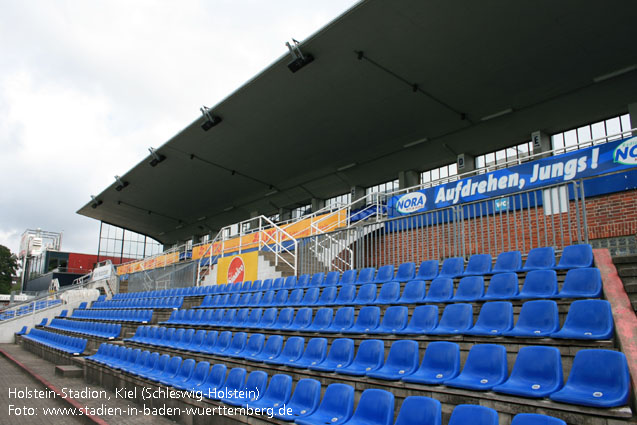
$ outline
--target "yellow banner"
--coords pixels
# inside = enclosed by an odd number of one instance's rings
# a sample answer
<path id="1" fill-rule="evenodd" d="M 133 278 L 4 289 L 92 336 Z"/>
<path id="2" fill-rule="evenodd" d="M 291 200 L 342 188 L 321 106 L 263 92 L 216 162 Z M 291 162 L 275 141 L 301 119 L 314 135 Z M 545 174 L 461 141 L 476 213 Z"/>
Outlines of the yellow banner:
<path id="1" fill-rule="evenodd" d="M 216 242 L 212 248 L 212 257 L 223 253 L 229 253 L 241 250 L 257 248 L 261 245 L 271 245 L 289 240 L 287 235 L 275 228 L 271 228 L 239 237 L 239 236 L 223 242 Z M 320 216 L 304 219 L 281 227 L 287 233 L 296 239 L 313 235 L 317 233 L 312 227 L 313 222 L 323 232 L 331 231 L 347 226 L 347 210 L 325 214 Z M 143 271 L 172 264 L 179 261 L 179 253 L 175 252 L 148 259 L 122 265 L 117 267 L 118 275 Z M 203 258 L 211 244 L 204 244 L 193 247 L 192 252 L 192 260 Z M 254 278 L 244 280 L 252 280 L 256 279 L 256 273 Z"/>
<path id="2" fill-rule="evenodd" d="M 220 258 L 218 262 L 217 273 L 217 284 L 232 283 L 247 281 L 252 281 L 257 279 L 258 267 L 258 251 L 251 251 L 253 252 L 238 255 Z"/>
<path id="3" fill-rule="evenodd" d="M 260 244 L 269 245 L 286 241 L 290 239 L 288 236 L 274 228 L 272 228 L 239 237 L 239 236 L 223 242 L 216 242 L 212 248 L 212 257 L 223 253 L 228 253 L 237 251 L 240 249 L 245 250 L 253 248 L 257 248 Z M 346 226 L 347 216 L 347 211 L 338 211 L 340 212 L 327 214 L 302 220 L 282 226 L 281 227 L 287 233 L 296 239 L 313 235 L 317 233 L 312 227 L 313 222 L 322 231 L 332 231 Z M 198 259 L 203 257 L 210 247 L 210 243 L 193 247 L 192 254 L 192 259 Z"/>

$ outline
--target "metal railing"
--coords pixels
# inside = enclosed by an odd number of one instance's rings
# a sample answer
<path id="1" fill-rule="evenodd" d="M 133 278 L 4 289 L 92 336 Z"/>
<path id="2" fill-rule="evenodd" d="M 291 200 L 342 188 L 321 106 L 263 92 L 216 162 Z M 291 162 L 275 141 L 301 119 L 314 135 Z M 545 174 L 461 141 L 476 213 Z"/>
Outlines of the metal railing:
<path id="1" fill-rule="evenodd" d="M 219 259 L 229 255 L 241 254 L 247 250 L 262 250 L 274 253 L 275 265 L 282 263 L 288 266 L 295 275 L 298 270 L 297 256 L 298 250 L 298 239 L 282 227 L 264 215 L 239 222 L 239 234 L 230 233 L 230 229 L 238 224 L 224 227 L 220 230 L 212 241 L 194 246 L 208 245 L 199 262 L 197 274 L 197 284 L 200 285 L 207 273 Z"/>
<path id="2" fill-rule="evenodd" d="M 495 256 L 501 252 L 515 250 L 525 252 L 539 246 L 552 246 L 559 250 L 568 245 L 588 241 L 583 181 L 582 180 L 514 193 L 510 195 L 457 205 L 406 216 L 363 223 L 359 226 L 311 237 L 309 241 L 301 240 L 300 262 L 301 268 L 300 273 L 310 273 L 354 268 L 379 267 L 388 264 L 396 264 L 460 256 L 467 258 L 472 254 L 485 253 Z M 340 241 L 338 245 L 348 247 L 337 252 L 323 253 L 323 258 L 317 262 L 313 257 L 314 253 L 307 246 L 309 242 L 316 245 L 331 244 L 334 239 Z"/>

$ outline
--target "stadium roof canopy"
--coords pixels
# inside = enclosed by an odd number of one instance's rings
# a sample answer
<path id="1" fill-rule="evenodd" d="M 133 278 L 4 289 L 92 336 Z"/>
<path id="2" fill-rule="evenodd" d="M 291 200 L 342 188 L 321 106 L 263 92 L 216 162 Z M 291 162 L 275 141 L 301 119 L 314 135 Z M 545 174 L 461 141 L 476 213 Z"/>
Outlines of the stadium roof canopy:
<path id="1" fill-rule="evenodd" d="M 457 153 L 482 154 L 529 140 L 531 131 L 542 130 L 550 134 L 627 111 L 627 105 L 637 100 L 637 47 L 633 25 L 637 22 L 637 1 L 559 1 L 518 2 L 474 1 L 370 0 L 361 2 L 301 44 L 300 49 L 316 59 L 294 74 L 286 67 L 292 58 L 287 53 L 211 110 L 223 121 L 206 132 L 200 127 L 205 120 L 200 116 L 156 151 L 167 159 L 152 168 L 150 155 L 121 178 L 130 184 L 119 192 L 116 182 L 96 197 L 101 203 L 94 209 L 89 201 L 78 213 L 151 236 L 164 243 L 173 243 L 248 218 L 251 212 L 269 214 L 309 203 L 310 198 L 327 198 L 350 191 L 352 186 L 369 186 L 396 178 L 400 170 L 425 170 L 454 162 Z"/>

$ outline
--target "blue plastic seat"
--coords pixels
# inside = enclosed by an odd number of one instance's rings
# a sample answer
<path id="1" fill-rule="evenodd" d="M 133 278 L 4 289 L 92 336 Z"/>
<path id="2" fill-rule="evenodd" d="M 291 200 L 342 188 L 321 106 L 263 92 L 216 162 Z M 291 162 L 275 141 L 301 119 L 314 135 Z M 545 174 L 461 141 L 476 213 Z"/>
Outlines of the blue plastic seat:
<path id="1" fill-rule="evenodd" d="M 297 383 L 291 398 L 288 395 L 289 401 L 287 400 L 282 402 L 283 396 L 283 391 L 278 391 L 279 396 L 271 398 L 267 403 L 272 407 L 277 407 L 284 403 L 286 408 L 284 412 L 280 412 L 278 408 L 274 410 L 274 417 L 287 421 L 292 421 L 298 418 L 302 418 L 311 415 L 318 407 L 321 397 L 321 386 L 320 382 L 314 379 L 300 379 Z M 263 398 L 267 398 L 269 394 L 267 390 Z"/>
<path id="2" fill-rule="evenodd" d="M 492 273 L 499 273 L 516 272 L 521 270 L 522 266 L 522 257 L 520 251 L 509 251 L 507 252 L 503 252 L 499 254 L 493 267 Z"/>
<path id="3" fill-rule="evenodd" d="M 279 409 L 288 403 L 292 390 L 292 378 L 290 375 L 282 374 L 275 374 L 270 380 L 265 391 L 259 399 L 253 402 L 244 403 L 242 406 L 257 409 L 261 409 L 274 408 L 274 412 L 278 412 Z"/>
<path id="4" fill-rule="evenodd" d="M 601 297 L 602 291 L 602 283 L 601 274 L 598 268 L 576 268 L 568 271 L 566 275 L 562 289 L 554 298 L 597 298 Z"/>
<path id="5" fill-rule="evenodd" d="M 319 298 L 315 304 L 316 305 L 333 305 L 337 295 L 337 286 L 330 286 L 324 288 L 321 293 Z"/>
<path id="6" fill-rule="evenodd" d="M 258 306 L 261 302 L 263 296 L 263 292 L 258 291 L 252 293 L 249 300 L 248 301 L 247 306 L 251 307 Z"/>
<path id="7" fill-rule="evenodd" d="M 374 267 L 369 267 L 363 269 L 359 272 L 358 277 L 355 282 L 355 284 L 360 285 L 364 284 L 371 283 L 373 282 L 376 270 Z"/>
<path id="8" fill-rule="evenodd" d="M 347 270 L 343 272 L 338 283 L 338 285 L 350 285 L 355 283 L 358 274 L 358 270 L 354 269 L 355 270 Z"/>
<path id="9" fill-rule="evenodd" d="M 461 257 L 452 257 L 444 260 L 438 277 L 445 278 L 452 278 L 458 277 L 463 275 L 464 269 L 464 259 Z"/>
<path id="10" fill-rule="evenodd" d="M 277 277 L 279 278 L 275 278 L 272 283 L 272 290 L 277 291 L 283 288 L 283 283 L 284 285 L 285 278 L 281 277 Z"/>
<path id="11" fill-rule="evenodd" d="M 375 283 L 384 283 L 392 281 L 394 278 L 394 265 L 384 265 L 379 268 L 377 272 L 375 277 L 372 282 Z"/>
<path id="12" fill-rule="evenodd" d="M 549 269 L 555 267 L 555 252 L 553 247 L 539 247 L 530 250 L 527 256 L 524 266 L 522 270 L 527 271 L 542 269 Z"/>
<path id="13" fill-rule="evenodd" d="M 163 383 L 162 384 L 176 387 L 183 384 L 189 380 L 194 372 L 196 362 L 192 359 L 187 359 L 182 362 L 178 371 L 172 378 L 168 378 L 159 382 Z"/>
<path id="14" fill-rule="evenodd" d="M 266 309 L 263 313 L 259 322 L 254 328 L 271 328 L 275 323 L 277 319 L 277 314 L 278 310 L 275 306 L 270 308 Z"/>
<path id="15" fill-rule="evenodd" d="M 159 357 L 152 369 L 148 371 L 140 372 L 140 376 L 147 379 L 155 381 L 156 377 L 160 375 L 164 370 L 171 358 L 168 354 L 164 354 Z M 125 347 L 120 347 L 120 351 L 125 350 Z"/>
<path id="16" fill-rule="evenodd" d="M 384 363 L 384 344 L 382 340 L 366 339 L 361 342 L 357 351 L 355 358 L 349 366 L 336 369 L 335 372 L 349 375 L 362 376 L 370 372 L 380 369 Z"/>
<path id="17" fill-rule="evenodd" d="M 438 307 L 434 305 L 420 305 L 415 308 L 411 316 L 411 319 L 406 327 L 396 332 L 398 334 L 425 334 L 435 328 L 438 323 Z"/>
<path id="18" fill-rule="evenodd" d="M 276 292 L 277 291 L 271 290 L 264 292 L 263 296 L 259 302 L 258 306 L 263 307 L 268 307 L 273 305 L 274 303 L 274 299 Z"/>
<path id="19" fill-rule="evenodd" d="M 243 326 L 247 320 L 249 312 L 249 308 L 244 308 L 237 310 L 234 318 L 230 324 L 231 327 L 243 327 Z"/>
<path id="20" fill-rule="evenodd" d="M 392 425 L 394 416 L 394 396 L 391 392 L 379 389 L 366 389 L 362 393 L 354 414 L 347 424 L 352 425 Z"/>
<path id="21" fill-rule="evenodd" d="M 246 370 L 243 368 L 234 368 L 229 371 L 223 384 L 214 391 L 210 392 L 207 394 L 202 394 L 206 397 L 215 400 L 219 400 L 227 394 L 233 394 L 239 391 L 245 391 Z"/>
<path id="22" fill-rule="evenodd" d="M 560 331 L 551 334 L 551 338 L 576 339 L 586 339 L 595 340 L 608 339 L 612 338 L 614 330 L 614 325 L 611 307 L 610 303 L 605 300 L 576 300 L 571 303 L 568 313 L 563 326 Z"/>
<path id="23" fill-rule="evenodd" d="M 515 416 L 512 421 L 510 425 L 568 425 L 563 420 L 556 418 L 540 414 L 520 413 Z"/>
<path id="24" fill-rule="evenodd" d="M 243 351 L 236 353 L 227 353 L 228 357 L 244 358 L 249 360 L 254 357 L 261 353 L 264 347 L 265 341 L 265 335 L 258 333 L 256 334 L 251 334 L 249 338 Z"/>
<path id="25" fill-rule="evenodd" d="M 285 305 L 288 299 L 289 293 L 290 292 L 286 289 L 282 289 L 278 291 L 277 291 L 273 301 L 272 304 L 274 306 L 281 306 Z"/>
<path id="26" fill-rule="evenodd" d="M 235 397 L 222 398 L 221 401 L 232 406 L 239 406 L 252 403 L 258 400 L 263 394 L 266 388 L 268 377 L 267 372 L 257 370 L 252 372 L 247 376 L 245 390 L 242 398 L 240 393 Z"/>
<path id="27" fill-rule="evenodd" d="M 448 425 L 499 425 L 499 420 L 498 413 L 493 409 L 487 407 L 476 405 L 457 405 L 454 409 L 449 420 Z"/>
<path id="28" fill-rule="evenodd" d="M 325 360 L 327 352 L 327 338 L 311 338 L 309 341 L 301 357 L 295 360 L 285 361 L 283 365 L 299 368 L 307 368 L 319 364 Z"/>
<path id="29" fill-rule="evenodd" d="M 622 352 L 598 349 L 591 349 L 587 350 L 580 350 L 575 356 L 567 382 L 561 390 L 550 395 L 551 400 L 559 402 L 602 408 L 622 406 L 627 405 L 630 388 L 630 377 L 626 357 Z"/>
<path id="30" fill-rule="evenodd" d="M 199 349 L 204 342 L 206 335 L 206 331 L 204 330 L 197 330 L 193 336 L 190 343 L 186 346 L 183 349 L 187 351 L 199 351 Z"/>
<path id="31" fill-rule="evenodd" d="M 196 364 L 192 373 L 188 379 L 181 381 L 177 382 L 173 382 L 173 386 L 178 389 L 183 390 L 191 390 L 203 383 L 208 375 L 210 368 L 210 363 L 206 361 L 201 361 Z"/>
<path id="32" fill-rule="evenodd" d="M 303 282 L 302 284 L 298 282 L 296 276 L 290 276 L 286 277 L 284 282 L 283 284 L 283 288 L 286 289 L 291 290 L 298 286 L 299 287 L 303 287 L 307 286 L 307 281 Z M 308 279 L 309 281 L 309 277 L 308 275 Z"/>
<path id="33" fill-rule="evenodd" d="M 545 298 L 551 298 L 556 296 L 558 287 L 556 271 L 549 269 L 544 270 L 533 270 L 527 273 L 523 286 L 519 294 L 511 298 L 518 299 Z"/>
<path id="34" fill-rule="evenodd" d="M 229 356 L 234 357 L 240 355 L 246 347 L 247 340 L 247 336 L 246 332 L 236 332 L 233 336 L 230 344 L 227 349 L 223 351 L 223 356 Z"/>
<path id="35" fill-rule="evenodd" d="M 223 364 L 216 364 L 212 366 L 212 367 L 203 383 L 193 388 L 193 390 L 197 391 L 201 391 L 202 395 L 207 398 L 213 398 L 214 395 L 216 395 L 217 390 L 221 388 L 226 378 L 227 367 Z"/>
<path id="36" fill-rule="evenodd" d="M 512 329 L 514 321 L 513 308 L 511 302 L 501 301 L 488 302 L 483 304 L 475 324 L 471 329 L 463 332 L 466 335 L 497 336 Z"/>
<path id="37" fill-rule="evenodd" d="M 356 285 L 344 285 L 341 286 L 337 296 L 333 304 L 336 305 L 347 305 L 352 304 L 356 296 Z"/>
<path id="38" fill-rule="evenodd" d="M 323 329 L 322 332 L 329 333 L 339 333 L 344 332 L 349 329 L 354 325 L 354 307 L 342 307 L 335 311 L 334 319 L 328 328 Z"/>
<path id="39" fill-rule="evenodd" d="M 280 310 L 276 321 L 272 325 L 268 326 L 261 326 L 268 329 L 286 329 L 291 326 L 292 322 L 294 318 L 294 309 L 291 307 L 287 307 Z"/>
<path id="40" fill-rule="evenodd" d="M 313 274 L 307 286 L 311 287 L 315 287 L 322 286 L 322 284 L 325 278 L 325 273 L 316 273 L 314 274 Z"/>
<path id="41" fill-rule="evenodd" d="M 452 302 L 475 301 L 480 300 L 484 295 L 484 280 L 482 276 L 468 276 L 462 278 L 459 282 L 455 295 L 451 299 Z"/>
<path id="42" fill-rule="evenodd" d="M 354 402 L 354 389 L 352 386 L 340 383 L 333 383 L 326 388 L 323 398 L 317 410 L 310 415 L 303 418 L 294 419 L 296 424 L 303 425 L 321 425 L 330 424 L 339 425 L 348 421 L 352 417 Z"/>
<path id="43" fill-rule="evenodd" d="M 232 341 L 232 332 L 228 331 L 223 331 L 218 334 L 217 340 L 215 346 L 211 349 L 210 354 L 221 355 L 229 348 Z"/>
<path id="44" fill-rule="evenodd" d="M 324 361 L 318 364 L 310 365 L 308 369 L 327 372 L 333 372 L 338 369 L 349 366 L 353 362 L 355 348 L 354 347 L 354 340 L 347 338 L 339 338 L 333 340 L 330 346 L 330 349 Z"/>
<path id="45" fill-rule="evenodd" d="M 453 295 L 453 279 L 446 277 L 438 277 L 431 282 L 429 290 L 425 298 L 424 302 L 449 302 Z"/>
<path id="46" fill-rule="evenodd" d="M 268 291 L 272 289 L 273 281 L 273 279 L 264 279 L 261 284 L 260 291 Z"/>
<path id="47" fill-rule="evenodd" d="M 415 279 L 415 262 L 406 262 L 401 264 L 400 264 L 398 268 L 395 276 L 391 280 L 396 282 L 403 283 L 408 282 Z"/>
<path id="48" fill-rule="evenodd" d="M 401 405 L 395 425 L 420 425 L 424 424 L 431 425 L 441 425 L 441 403 L 437 400 L 428 397 L 420 396 L 409 396 L 404 399 Z"/>
<path id="49" fill-rule="evenodd" d="M 287 362 L 295 361 L 299 359 L 302 355 L 304 350 L 305 340 L 303 337 L 294 336 L 288 338 L 285 342 L 285 344 L 281 352 L 277 357 L 270 359 L 269 358 L 264 360 L 264 363 L 269 364 L 281 365 Z"/>
<path id="50" fill-rule="evenodd" d="M 237 302 L 237 307 L 243 307 L 249 305 L 252 294 L 248 292 L 246 292 L 241 295 L 241 296 L 238 303 Z"/>
<path id="51" fill-rule="evenodd" d="M 27 334 L 27 332 L 28 326 L 23 326 L 21 330 L 20 331 L 15 333 L 15 335 L 23 335 Z"/>
<path id="52" fill-rule="evenodd" d="M 439 271 L 439 262 L 436 260 L 427 260 L 422 262 L 419 266 L 418 271 L 414 279 L 415 280 L 420 280 L 429 281 L 434 279 L 438 277 Z"/>
<path id="53" fill-rule="evenodd" d="M 249 291 L 250 292 L 256 292 L 261 291 L 261 287 L 262 281 L 260 280 L 254 280 L 251 285 Z"/>
<path id="54" fill-rule="evenodd" d="M 555 268 L 560 269 L 588 268 L 593 266 L 593 255 L 592 246 L 589 244 L 578 244 L 564 247 L 559 263 Z"/>
<path id="55" fill-rule="evenodd" d="M 507 273 L 503 273 L 495 274 L 491 277 L 487 291 L 482 300 L 507 300 L 514 299 L 519 293 L 519 282 L 518 275 L 512 271 Z"/>
<path id="56" fill-rule="evenodd" d="M 434 329 L 426 332 L 427 334 L 438 335 L 451 335 L 462 334 L 470 329 L 473 324 L 473 308 L 472 304 L 459 304 L 461 303 L 447 305 L 444 310 L 438 326 Z"/>
<path id="57" fill-rule="evenodd" d="M 313 305 L 317 302 L 319 298 L 320 290 L 318 287 L 312 287 L 307 289 L 302 299 L 298 305 L 305 306 L 309 306 Z"/>
<path id="58" fill-rule="evenodd" d="M 534 300 L 523 303 L 517 322 L 513 329 L 502 333 L 504 336 L 525 337 L 547 337 L 558 330 L 559 326 L 559 321 L 558 308 L 556 302 L 551 300 Z"/>
<path id="59" fill-rule="evenodd" d="M 367 283 L 369 284 L 364 284 L 360 287 L 356 296 L 352 303 L 355 305 L 361 305 L 374 304 L 376 299 L 377 292 L 377 288 L 376 284 L 372 283 Z"/>
<path id="60" fill-rule="evenodd" d="M 378 294 L 375 304 L 396 304 L 400 296 L 400 282 L 387 282 L 382 285 Z"/>
<path id="61" fill-rule="evenodd" d="M 181 366 L 182 362 L 182 357 L 176 356 L 171 358 L 163 372 L 158 376 L 154 380 L 164 385 L 169 386 L 172 378 L 177 374 Z"/>
<path id="62" fill-rule="evenodd" d="M 326 329 L 331 325 L 333 316 L 333 308 L 321 308 L 317 310 L 312 322 L 309 326 L 304 329 L 305 332 L 321 332 Z"/>
<path id="63" fill-rule="evenodd" d="M 355 323 L 351 328 L 342 330 L 341 333 L 366 333 L 371 332 L 376 329 L 379 325 L 380 321 L 380 308 L 376 306 L 365 306 L 360 309 L 357 319 Z"/>
<path id="64" fill-rule="evenodd" d="M 292 290 L 287 301 L 285 303 L 286 306 L 295 306 L 300 305 L 303 298 L 304 292 L 305 291 L 301 288 L 297 288 L 297 289 Z"/>
<path id="65" fill-rule="evenodd" d="M 263 309 L 261 308 L 254 308 L 252 309 L 251 309 L 247 319 L 246 320 L 243 325 L 243 327 L 248 328 L 254 328 L 258 327 L 262 317 L 263 313 Z"/>
<path id="66" fill-rule="evenodd" d="M 455 378 L 443 382 L 447 386 L 484 391 L 489 390 L 505 381 L 508 375 L 507 356 L 505 347 L 501 345 L 489 344 L 477 344 L 471 348 L 461 373 Z"/>
<path id="67" fill-rule="evenodd" d="M 376 329 L 370 332 L 377 334 L 394 334 L 403 330 L 407 325 L 409 317 L 408 307 L 404 306 L 390 306 L 385 310 L 381 324 Z"/>
<path id="68" fill-rule="evenodd" d="M 399 304 L 416 304 L 424 302 L 426 291 L 426 285 L 425 281 L 421 280 L 413 280 L 406 283 L 401 296 L 400 297 L 397 302 Z"/>
<path id="69" fill-rule="evenodd" d="M 332 272 L 328 272 L 325 278 L 321 284 L 318 286 L 327 287 L 331 286 L 335 286 L 337 285 L 340 278 L 340 273 L 337 271 L 330 271 Z"/>
<path id="70" fill-rule="evenodd" d="M 299 308 L 290 326 L 286 327 L 285 330 L 303 331 L 311 325 L 312 321 L 312 316 L 313 310 L 309 307 Z"/>
<path id="71" fill-rule="evenodd" d="M 419 368 L 412 374 L 411 374 L 400 379 L 406 382 L 434 385 L 440 385 L 445 381 L 457 377 L 460 372 L 460 349 L 458 344 L 446 341 L 435 341 L 428 344 L 422 361 Z"/>
<path id="72" fill-rule="evenodd" d="M 463 274 L 465 276 L 479 276 L 489 274 L 491 271 L 492 259 L 491 255 L 487 254 L 475 254 L 470 257 L 465 270 Z"/>
<path id="73" fill-rule="evenodd" d="M 512 371 L 508 380 L 502 384 L 495 386 L 493 391 L 525 397 L 532 398 L 541 398 L 546 397 L 563 387 L 563 377 L 561 355 L 559 349 L 554 347 L 538 346 L 528 346 L 520 348 Z"/>
<path id="74" fill-rule="evenodd" d="M 283 337 L 280 335 L 270 335 L 267 340 L 262 350 L 257 354 L 248 358 L 252 361 L 262 362 L 265 360 L 270 360 L 274 359 L 280 355 L 282 350 L 283 344 Z"/>
<path id="75" fill-rule="evenodd" d="M 411 340 L 399 340 L 392 343 L 387 359 L 382 367 L 375 371 L 368 372 L 367 376 L 374 378 L 386 380 L 398 380 L 415 372 L 418 367 L 419 361 L 419 351 L 418 342 Z"/>

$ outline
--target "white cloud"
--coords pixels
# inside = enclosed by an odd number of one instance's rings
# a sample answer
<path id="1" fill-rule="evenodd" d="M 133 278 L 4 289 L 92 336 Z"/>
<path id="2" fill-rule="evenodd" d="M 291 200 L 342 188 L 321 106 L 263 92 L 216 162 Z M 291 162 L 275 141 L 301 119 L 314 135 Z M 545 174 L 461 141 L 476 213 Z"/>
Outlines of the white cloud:
<path id="1" fill-rule="evenodd" d="M 124 173 L 145 157 L 149 146 L 159 146 L 196 118 L 199 106 L 217 103 L 284 53 L 284 42 L 291 38 L 304 39 L 354 4 L 355 0 L 333 0 L 317 2 L 282 0 L 267 3 L 260 0 L 172 1 L 141 0 L 59 1 L 32 0 L 28 2 L 4 2 L 0 20 L 0 120 L 0 243 L 17 252 L 21 232 L 30 227 L 64 232 L 63 250 L 96 253 L 99 222 L 75 214 L 76 210 L 113 181 L 113 175 Z"/>

